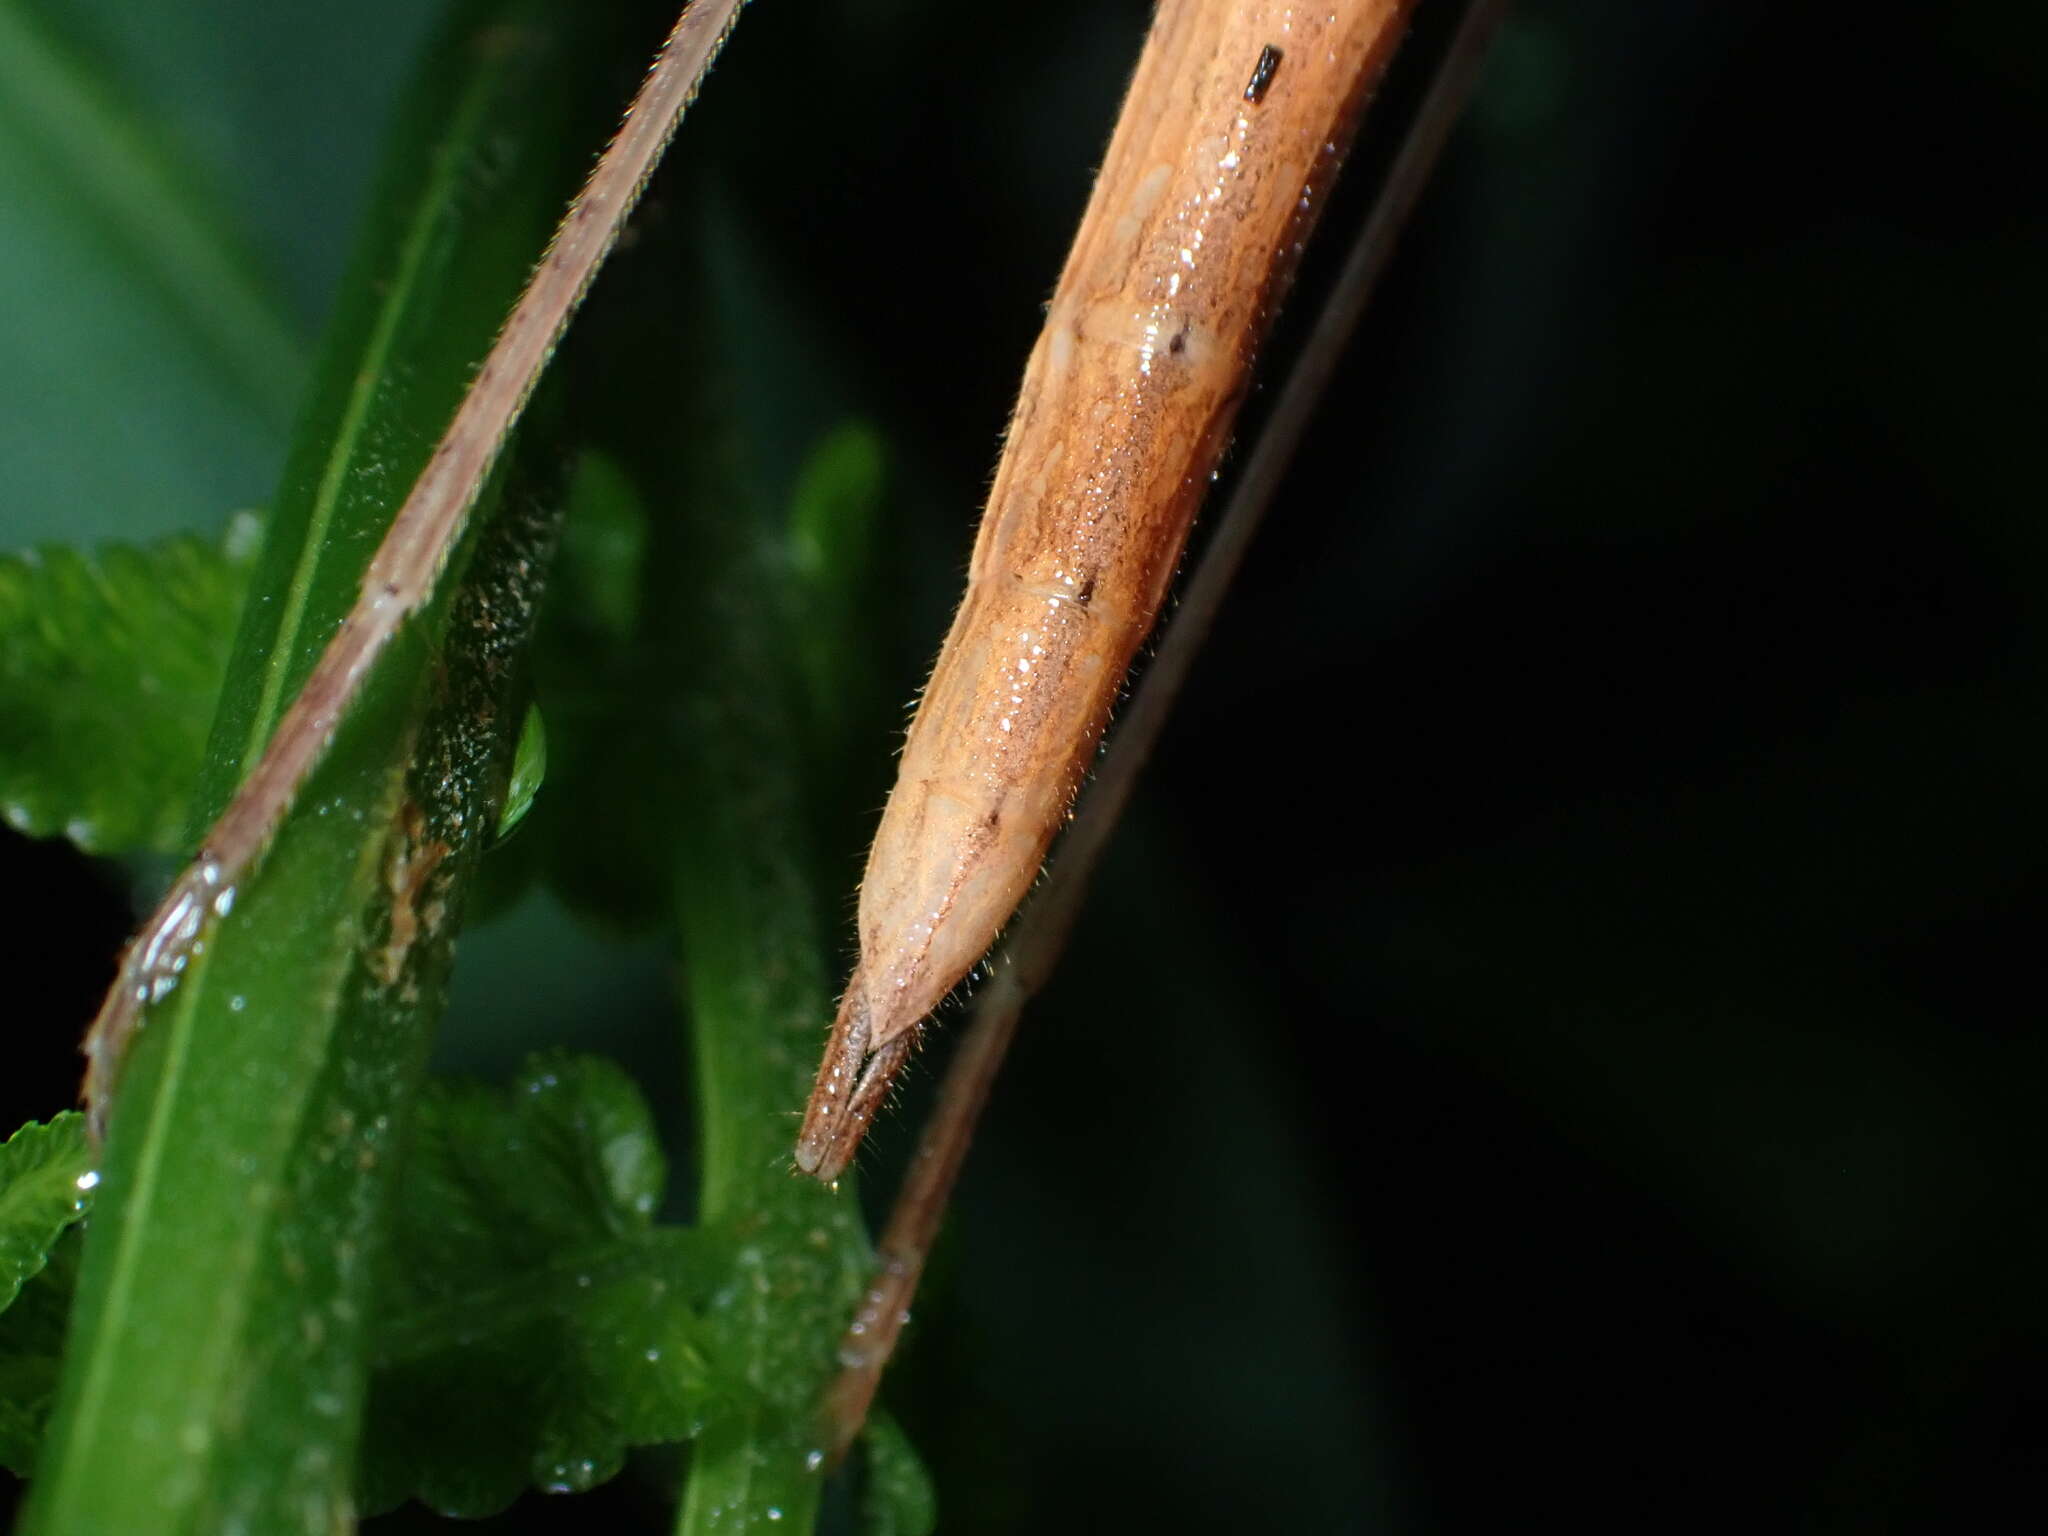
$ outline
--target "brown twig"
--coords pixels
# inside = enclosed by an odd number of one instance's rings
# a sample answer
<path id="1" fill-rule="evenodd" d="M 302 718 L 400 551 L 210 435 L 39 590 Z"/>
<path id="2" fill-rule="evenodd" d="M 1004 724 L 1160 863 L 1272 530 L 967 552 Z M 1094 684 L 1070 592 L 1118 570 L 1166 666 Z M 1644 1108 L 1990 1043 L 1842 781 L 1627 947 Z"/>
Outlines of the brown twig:
<path id="1" fill-rule="evenodd" d="M 207 920 L 226 913 L 237 885 L 255 866 L 381 653 L 406 617 L 431 597 L 481 486 L 549 359 L 730 31 L 745 0 L 697 0 L 682 12 L 613 139 L 574 201 L 365 573 L 358 598 L 190 865 L 181 872 L 131 943 L 83 1046 L 88 1062 L 83 1093 L 94 1138 L 102 1136 L 118 1068 L 145 1008 L 173 989 Z"/>
<path id="2" fill-rule="evenodd" d="M 1187 585 L 1175 615 L 1105 754 L 1103 763 L 1038 892 L 1017 922 L 976 1004 L 878 1245 L 878 1271 L 839 1347 L 840 1372 L 826 1393 L 822 1413 L 829 1458 L 836 1463 L 858 1435 L 896 1343 L 978 1121 L 1025 1005 L 1048 977 L 1078 916 L 1092 874 L 1302 436 L 1446 140 L 1473 88 L 1488 43 L 1507 7 L 1506 0 L 1475 0 L 1468 8 L 1316 324 L 1220 518 L 1210 547 Z"/>

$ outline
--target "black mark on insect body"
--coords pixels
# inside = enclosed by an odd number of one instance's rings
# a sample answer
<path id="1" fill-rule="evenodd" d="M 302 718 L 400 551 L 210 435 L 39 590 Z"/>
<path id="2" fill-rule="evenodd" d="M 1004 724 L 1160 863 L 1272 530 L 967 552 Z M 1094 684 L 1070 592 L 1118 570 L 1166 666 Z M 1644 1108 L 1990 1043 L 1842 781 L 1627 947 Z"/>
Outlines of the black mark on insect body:
<path id="1" fill-rule="evenodd" d="M 1269 44 L 1263 47 L 1243 93 L 1243 98 L 1256 104 L 1263 100 L 1283 57 L 1282 50 Z"/>

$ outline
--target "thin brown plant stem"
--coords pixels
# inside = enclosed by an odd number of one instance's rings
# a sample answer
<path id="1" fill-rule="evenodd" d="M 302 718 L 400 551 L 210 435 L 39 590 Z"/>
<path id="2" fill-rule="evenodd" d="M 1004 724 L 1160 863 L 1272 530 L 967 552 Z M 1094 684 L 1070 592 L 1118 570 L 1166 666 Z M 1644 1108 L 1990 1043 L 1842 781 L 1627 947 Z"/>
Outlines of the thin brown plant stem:
<path id="1" fill-rule="evenodd" d="M 1100 769 L 1040 888 L 997 957 L 946 1075 L 877 1248 L 878 1270 L 839 1346 L 840 1372 L 825 1394 L 822 1413 L 829 1458 L 838 1462 L 860 1432 L 897 1341 L 979 1119 L 1026 1004 L 1050 976 L 1081 909 L 1092 875 L 1281 480 L 1477 78 L 1489 42 L 1507 8 L 1507 0 L 1473 0 L 1394 159 L 1374 205 L 1218 521 L 1211 545 L 1187 585 L 1170 626 L 1108 746 Z"/>
<path id="2" fill-rule="evenodd" d="M 697 0 L 681 13 L 612 140 L 564 215 L 546 251 L 367 569 L 357 599 L 191 863 L 180 873 L 124 953 L 119 971 L 83 1044 L 88 1063 L 83 1092 L 94 1137 L 102 1136 L 119 1065 L 147 1006 L 173 989 L 207 920 L 228 910 L 236 886 L 255 866 L 371 670 L 404 619 L 431 597 L 478 494 L 547 363 L 730 32 L 746 0 Z"/>

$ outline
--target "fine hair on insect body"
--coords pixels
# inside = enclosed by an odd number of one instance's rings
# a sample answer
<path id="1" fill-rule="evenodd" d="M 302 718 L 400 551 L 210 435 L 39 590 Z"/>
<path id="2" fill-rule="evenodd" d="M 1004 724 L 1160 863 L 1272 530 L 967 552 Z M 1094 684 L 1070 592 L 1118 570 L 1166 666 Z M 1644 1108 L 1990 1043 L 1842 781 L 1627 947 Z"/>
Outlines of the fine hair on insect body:
<path id="1" fill-rule="evenodd" d="M 1028 363 L 970 563 L 966 591 L 916 711 L 861 884 L 858 959 L 843 996 L 796 1146 L 798 1167 L 829 1180 L 847 1163 L 934 1008 L 977 966 L 1034 881 L 1098 747 L 1127 673 L 1156 620 L 1250 383 L 1252 364 L 1378 75 L 1397 41 L 1407 7 L 1392 0 L 1354 0 L 1311 15 L 1287 5 L 1181 0 L 1158 10 L 1087 210 Z"/>

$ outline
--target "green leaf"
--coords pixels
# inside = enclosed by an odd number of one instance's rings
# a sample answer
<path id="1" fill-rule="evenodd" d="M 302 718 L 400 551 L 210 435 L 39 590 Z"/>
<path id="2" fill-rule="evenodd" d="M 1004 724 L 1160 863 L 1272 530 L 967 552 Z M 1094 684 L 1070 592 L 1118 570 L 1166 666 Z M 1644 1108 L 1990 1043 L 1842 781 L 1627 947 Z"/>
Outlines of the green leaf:
<path id="1" fill-rule="evenodd" d="M 862 1438 L 866 1453 L 866 1479 L 860 1511 L 864 1536 L 929 1536 L 937 1524 L 936 1497 L 929 1476 L 895 1419 L 879 1410 L 872 1412 Z"/>
<path id="2" fill-rule="evenodd" d="M 257 522 L 243 513 L 220 544 L 185 536 L 140 549 L 116 545 L 86 555 L 56 546 L 0 561 L 0 810 L 12 826 L 35 837 L 62 834 L 91 853 L 182 852 L 189 811 L 248 579 Z"/>
<path id="3" fill-rule="evenodd" d="M 21 1287 L 42 1269 L 55 1243 L 85 1212 L 94 1183 L 82 1115 L 68 1111 L 47 1124 L 29 1123 L 0 1145 L 0 1311 L 12 1304 Z"/>
<path id="4" fill-rule="evenodd" d="M 692 599 L 669 606 L 651 649 L 676 665 L 675 711 L 689 745 L 676 773 L 681 840 L 673 887 L 699 1107 L 701 1221 L 732 1237 L 737 1259 L 708 1312 L 714 1366 L 744 1389 L 731 1410 L 711 1419 L 695 1447 L 678 1530 L 688 1535 L 739 1529 L 807 1531 L 814 1520 L 823 1481 L 816 1414 L 843 1329 L 873 1262 L 852 1191 L 792 1175 L 791 1140 L 830 1012 L 832 980 L 811 826 L 831 786 L 803 731 L 805 684 L 831 686 L 823 672 L 805 678 L 799 654 L 821 659 L 858 649 L 830 626 L 854 604 L 806 607 L 790 546 L 790 511 L 746 468 L 749 421 L 729 424 L 731 479 L 703 454 L 660 475 L 681 504 L 653 525 L 676 533 L 653 553 L 657 569 Z M 736 357 L 779 318 L 746 311 L 713 285 L 713 355 Z M 797 483 L 817 485 L 845 439 L 826 437 Z M 853 508 L 856 499 L 812 496 L 813 503 Z"/>
<path id="5" fill-rule="evenodd" d="M 104 536 L 117 527 L 174 526 L 237 504 L 273 473 L 307 377 L 309 347 L 249 250 L 234 209 L 188 165 L 170 125 L 144 109 L 107 58 L 72 45 L 32 0 L 0 0 L 0 206 L 7 209 L 6 239 L 0 242 L 0 289 L 9 294 L 9 321 L 0 376 L 0 464 L 6 465 L 6 505 L 17 537 Z"/>
<path id="6" fill-rule="evenodd" d="M 440 594 L 400 630 L 257 871 L 211 924 L 178 987 L 150 1015 L 125 1068 L 83 1264 L 74 1335 L 23 1529 L 31 1532 L 331 1529 L 352 1519 L 360 1407 L 366 1387 L 367 1317 L 391 1168 L 445 986 L 470 868 L 498 815 L 523 702 L 519 661 L 552 543 L 554 494 L 518 484 L 453 562 Z M 252 578 L 197 805 L 202 820 L 217 810 L 354 597 L 368 556 L 467 383 L 615 107 L 580 111 L 585 86 L 607 98 L 615 38 L 607 10 L 536 0 L 482 0 L 463 6 L 390 140 L 388 170 Z"/>
<path id="7" fill-rule="evenodd" d="M 19 1476 L 28 1476 L 41 1441 L 58 1381 L 61 1353 L 75 1289 L 80 1241 L 76 1229 L 67 1230 L 47 1252 L 47 1264 L 30 1278 L 0 1317 L 0 1463 Z"/>
<path id="8" fill-rule="evenodd" d="M 556 892 L 573 910 L 618 931 L 637 932 L 657 927 L 667 918 L 675 798 L 668 771 L 681 745 L 653 704 L 673 690 L 662 658 L 649 650 L 641 626 L 668 596 L 649 586 L 649 520 L 634 483 L 620 464 L 605 453 L 586 449 L 576 465 L 565 522 L 559 576 L 544 619 L 535 662 L 535 688 L 551 731 L 549 771 L 556 787 L 534 813 L 527 840 Z"/>
<path id="9" fill-rule="evenodd" d="M 635 349 L 706 360 L 653 407 L 629 369 L 615 369 L 581 405 L 613 421 L 619 461 L 584 480 L 568 519 L 620 572 L 638 552 L 637 582 L 610 581 L 616 601 L 560 615 L 541 660 L 541 688 L 562 778 L 539 818 L 568 807 L 605 807 L 559 823 L 552 877 L 573 880 L 595 844 L 606 851 L 600 895 L 619 896 L 610 843 L 629 828 L 634 903 L 662 904 L 681 951 L 698 1129 L 698 1220 L 732 1251 L 702 1316 L 702 1346 L 720 1397 L 690 1449 L 681 1532 L 809 1531 L 825 1481 L 816 1408 L 871 1260 L 853 1191 L 794 1177 L 790 1146 L 830 1009 L 828 913 L 838 912 L 838 869 L 826 886 L 813 836 L 819 806 L 843 793 L 845 767 L 819 754 L 807 687 L 829 697 L 835 668 L 858 666 L 859 643 L 837 622 L 859 606 L 833 589 L 871 564 L 854 558 L 842 572 L 815 569 L 817 550 L 841 548 L 837 516 L 873 515 L 862 496 L 837 494 L 841 479 L 872 468 L 872 457 L 819 421 L 796 435 L 819 452 L 775 453 L 795 413 L 785 397 L 733 386 L 733 370 L 776 332 L 803 331 L 753 290 L 737 304 L 730 283 L 751 270 L 743 252 L 717 261 L 717 208 L 695 201 L 688 252 L 637 253 L 637 268 L 665 289 L 630 307 Z M 785 419 L 766 425 L 744 411 L 751 404 Z M 805 525 L 809 547 L 799 552 L 792 524 Z M 807 679 L 798 645 L 818 663 Z"/>
<path id="10" fill-rule="evenodd" d="M 645 510 L 623 468 L 611 456 L 587 449 L 578 467 L 571 508 L 565 521 L 559 574 L 551 614 L 587 643 L 601 643 L 616 651 L 630 646 L 643 609 L 641 592 L 649 534 Z"/>
<path id="11" fill-rule="evenodd" d="M 167 145 L 161 126 L 147 121 L 90 58 L 71 49 L 21 0 L 0 0 L 0 102 L 19 153 L 36 158 L 66 186 L 66 205 L 89 222 L 137 281 L 157 291 L 166 307 L 185 320 L 189 339 L 210 352 L 248 400 L 283 425 L 306 370 L 305 348 L 222 208 Z"/>
<path id="12" fill-rule="evenodd" d="M 813 423 L 799 439 L 814 450 L 780 455 L 763 446 L 789 435 L 741 415 L 747 403 L 791 415 L 786 398 L 729 386 L 732 368 L 773 327 L 802 329 L 728 293 L 725 280 L 748 271 L 743 252 L 721 264 L 707 257 L 720 232 L 692 217 L 689 253 L 635 251 L 643 283 L 657 276 L 667 297 L 619 299 L 624 340 L 601 331 L 586 342 L 614 363 L 578 406 L 607 424 L 617 457 L 585 454 L 568 518 L 563 573 L 537 662 L 555 784 L 532 814 L 553 882 L 577 907 L 634 926 L 660 914 L 680 943 L 699 1112 L 700 1222 L 732 1254 L 703 1312 L 699 1339 L 718 1398 L 691 1450 L 682 1530 L 808 1530 L 824 1483 L 813 1414 L 871 1259 L 853 1195 L 792 1176 L 791 1139 L 829 1013 L 831 941 L 812 834 L 820 806 L 843 791 L 842 778 L 818 761 L 811 724 L 837 724 L 840 680 L 862 664 L 849 622 L 871 561 L 859 546 L 874 520 L 879 454 L 870 433 Z M 649 396 L 638 359 L 672 378 L 677 355 L 701 358 L 676 395 Z M 707 265 L 719 270 L 718 284 L 690 280 Z"/>
<path id="13" fill-rule="evenodd" d="M 537 707 L 529 705 L 524 717 L 516 748 L 504 804 L 494 835 L 495 840 L 504 840 L 527 815 L 545 779 L 547 770 L 547 739 L 544 719 Z"/>
<path id="14" fill-rule="evenodd" d="M 865 1282 L 871 1258 L 853 1192 L 792 1175 L 790 1145 L 795 1112 L 805 1102 L 831 994 L 815 889 L 810 879 L 793 711 L 777 699 L 790 682 L 773 639 L 766 544 L 755 544 L 724 564 L 706 564 L 719 595 L 703 612 L 728 641 L 705 655 L 711 681 L 689 701 L 694 752 L 680 775 L 685 826 L 676 900 L 697 1084 L 702 1152 L 701 1219 L 733 1237 L 738 1258 L 707 1316 L 715 1368 L 747 1389 L 732 1410 L 709 1422 L 695 1449 L 679 1529 L 687 1534 L 769 1526 L 803 1532 L 814 1518 L 822 1481 L 814 1413 L 833 1364 L 837 1339 Z"/>
<path id="15" fill-rule="evenodd" d="M 399 1177 L 384 1273 L 372 1310 L 372 1381 L 362 1459 L 363 1507 L 375 1512 L 414 1496 L 446 1514 L 476 1518 L 503 1508 L 528 1486 L 557 1491 L 586 1488 L 615 1474 L 630 1447 L 689 1439 L 715 1398 L 697 1313 L 731 1256 L 699 1231 L 654 1225 L 666 1167 L 643 1096 L 621 1070 L 595 1058 L 540 1058 L 507 1089 L 428 1084 Z M 0 1150 L 0 1281 L 13 1274 L 21 1294 L 0 1316 L 0 1463 L 26 1474 L 44 1425 L 76 1276 L 76 1243 L 62 1234 L 89 1203 L 79 1184 L 89 1163 L 81 1116 L 69 1113 L 48 1127 L 29 1125 Z"/>
<path id="16" fill-rule="evenodd" d="M 868 648 L 851 642 L 863 629 L 859 605 L 873 590 L 875 547 L 884 483 L 884 450 L 878 434 L 865 423 L 847 423 L 826 434 L 804 461 L 793 493 L 788 532 L 797 618 L 792 633 L 793 652 L 805 689 L 805 702 L 824 757 L 837 757 L 845 742 L 852 702 L 874 687 Z"/>
<path id="17" fill-rule="evenodd" d="M 763 355 L 808 355 L 799 338 L 812 333 L 756 280 L 761 268 L 716 200 L 694 201 L 690 252 L 640 257 L 672 297 L 644 299 L 596 407 L 616 421 L 621 464 L 610 501 L 637 508 L 636 486 L 650 504 L 623 521 L 645 531 L 630 647 L 619 685 L 623 714 L 570 726 L 543 693 L 563 754 L 593 757 L 618 786 L 603 797 L 558 795 L 583 807 L 651 804 L 651 815 L 626 819 L 666 863 L 661 884 L 680 953 L 697 1110 L 700 1220 L 734 1255 L 704 1311 L 704 1350 L 722 1399 L 692 1446 L 678 1529 L 689 1536 L 744 1530 L 803 1532 L 813 1527 L 825 1478 L 817 1414 L 841 1333 L 866 1282 L 872 1258 L 853 1193 L 793 1175 L 791 1141 L 829 1018 L 840 859 L 820 860 L 815 834 L 845 790 L 846 776 L 818 746 L 843 726 L 845 682 L 863 666 L 859 631 L 872 561 L 861 548 L 879 483 L 873 441 L 758 378 Z M 703 358 L 681 395 L 652 406 L 626 382 L 680 354 Z M 797 392 L 830 397 L 823 371 L 800 375 Z"/>
<path id="18" fill-rule="evenodd" d="M 23 1476 L 29 1470 L 55 1388 L 61 1346 L 75 1280 L 77 1241 L 69 1234 L 89 1208 L 95 1184 L 82 1114 L 64 1113 L 46 1124 L 29 1123 L 0 1145 L 0 1464 Z"/>
<path id="19" fill-rule="evenodd" d="M 683 1440 L 697 1432 L 714 1390 L 696 1310 L 723 1266 L 715 1246 L 695 1231 L 652 1225 L 665 1183 L 664 1162 L 645 1103 L 623 1072 L 595 1058 L 543 1058 L 506 1090 L 436 1085 L 425 1098 L 404 1167 L 375 1335 L 376 1366 L 365 1446 L 365 1507 L 380 1510 L 411 1494 L 447 1514 L 475 1517 L 503 1508 L 528 1486 L 563 1491 L 588 1487 L 614 1474 L 632 1446 Z"/>

